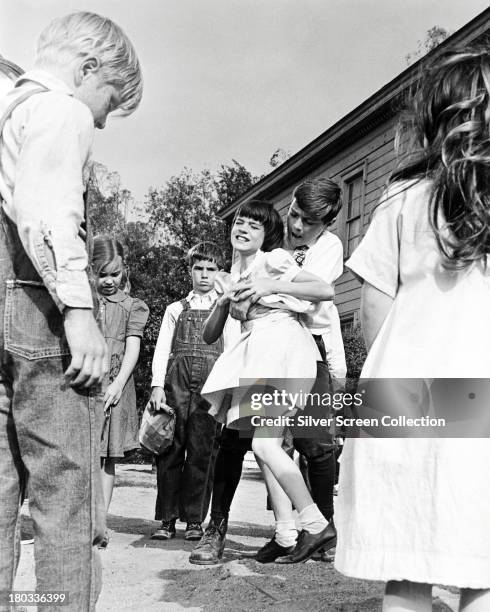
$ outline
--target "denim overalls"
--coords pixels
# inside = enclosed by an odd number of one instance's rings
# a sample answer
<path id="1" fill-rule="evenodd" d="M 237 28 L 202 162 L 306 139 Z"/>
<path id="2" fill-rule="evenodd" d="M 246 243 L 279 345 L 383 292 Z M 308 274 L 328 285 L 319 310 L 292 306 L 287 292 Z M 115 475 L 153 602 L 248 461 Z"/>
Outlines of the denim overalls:
<path id="1" fill-rule="evenodd" d="M 164 386 L 167 404 L 175 410 L 176 416 L 175 439 L 168 451 L 156 458 L 158 492 L 156 504 L 155 519 L 169 521 L 176 518 L 188 523 L 201 523 L 207 514 L 213 482 L 214 465 L 218 446 L 217 437 L 221 427 L 208 412 L 209 404 L 201 397 L 200 392 L 216 360 L 223 350 L 222 337 L 212 344 L 207 346 L 202 337 L 203 325 L 211 310 L 191 309 L 186 299 L 180 301 L 184 308 L 176 323 Z"/>
<path id="2" fill-rule="evenodd" d="M 104 534 L 104 517 L 99 463 L 100 423 L 96 421 L 100 396 L 92 391 L 74 389 L 65 383 L 63 375 L 71 360 L 63 326 L 63 318 L 21 244 L 16 227 L 1 207 L 0 215 L 0 591 L 11 591 L 20 553 L 20 508 L 28 485 L 29 507 L 34 526 L 34 551 L 38 592 L 64 591 L 69 602 L 63 609 L 75 612 L 93 611 L 100 587 L 100 567 L 93 543 Z M 57 610 L 59 606 L 44 605 L 39 610 Z M 0 610 L 9 610 L 6 600 L 1 599 Z M 0 134 L 7 116 L 0 120 Z"/>

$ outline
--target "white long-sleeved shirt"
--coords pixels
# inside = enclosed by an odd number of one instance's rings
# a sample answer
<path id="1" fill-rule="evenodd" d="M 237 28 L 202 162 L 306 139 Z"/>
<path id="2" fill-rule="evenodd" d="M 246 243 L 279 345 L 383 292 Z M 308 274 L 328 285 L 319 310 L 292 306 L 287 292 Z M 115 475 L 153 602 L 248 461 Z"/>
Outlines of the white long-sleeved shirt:
<path id="1" fill-rule="evenodd" d="M 84 240 L 80 237 L 80 229 L 84 219 L 84 177 L 87 173 L 91 146 L 94 134 L 94 119 L 88 107 L 75 98 L 66 84 L 47 72 L 33 69 L 17 79 L 16 87 L 0 98 L 0 117 L 4 113 L 13 100 L 27 91 L 42 86 L 49 91 L 33 95 L 16 107 L 5 125 L 0 143 L 0 192 L 6 214 L 16 225 L 23 246 L 60 310 L 65 307 L 92 308 L 93 304 L 86 268 L 88 261 Z M 50 265 L 46 256 L 47 248 L 52 252 L 56 268 Z"/>
<path id="2" fill-rule="evenodd" d="M 333 301 L 324 301 L 310 314 L 302 315 L 303 320 L 313 334 L 322 336 L 327 354 L 327 359 L 331 375 L 338 379 L 345 379 L 347 370 L 343 342 L 338 311 Z M 316 241 L 306 251 L 302 269 L 317 276 L 326 282 L 333 285 L 343 272 L 343 248 L 341 240 L 329 230 L 325 230 Z"/>
<path id="3" fill-rule="evenodd" d="M 152 381 L 151 386 L 158 386 L 163 387 L 169 359 L 173 337 L 177 321 L 183 310 L 183 306 L 180 300 L 169 305 L 166 309 L 163 318 L 156 345 L 152 363 Z M 216 291 L 213 290 L 203 295 L 191 291 L 185 299 L 189 302 L 190 309 L 210 309 L 218 297 Z M 226 349 L 230 342 L 241 334 L 240 322 L 228 316 L 223 332 L 224 349 Z"/>

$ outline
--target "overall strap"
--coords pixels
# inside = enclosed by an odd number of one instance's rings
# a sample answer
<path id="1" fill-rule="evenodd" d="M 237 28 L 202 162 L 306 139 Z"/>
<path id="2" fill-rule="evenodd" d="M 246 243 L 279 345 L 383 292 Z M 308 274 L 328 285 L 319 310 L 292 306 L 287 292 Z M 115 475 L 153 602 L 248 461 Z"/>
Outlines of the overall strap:
<path id="1" fill-rule="evenodd" d="M 175 325 L 172 337 L 170 352 L 171 355 L 174 350 L 175 346 L 175 345 L 178 326 L 179 326 L 181 317 L 182 314 L 189 310 L 190 306 L 189 302 L 184 298 L 179 301 L 183 309 L 181 313 L 180 313 Z"/>
<path id="2" fill-rule="evenodd" d="M 19 96 L 8 106 L 3 115 L 0 119 L 0 139 L 4 138 L 3 137 L 3 130 L 6 122 L 10 117 L 14 109 L 25 101 L 33 95 L 49 91 L 46 87 L 41 86 L 34 89 L 29 90 L 25 92 Z"/>

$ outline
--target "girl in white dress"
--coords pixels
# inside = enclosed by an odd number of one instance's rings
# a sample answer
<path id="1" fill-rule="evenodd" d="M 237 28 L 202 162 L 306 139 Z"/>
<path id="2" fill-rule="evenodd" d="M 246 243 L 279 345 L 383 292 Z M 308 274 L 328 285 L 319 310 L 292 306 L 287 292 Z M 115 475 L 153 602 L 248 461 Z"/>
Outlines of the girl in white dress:
<path id="1" fill-rule="evenodd" d="M 490 247 L 490 54 L 488 48 L 449 53 L 428 72 L 416 96 L 414 121 L 418 147 L 395 175 L 373 218 L 365 237 L 347 264 L 364 281 L 361 306 L 363 329 L 369 352 L 361 378 L 406 378 L 431 379 L 426 384 L 446 388 L 443 378 L 490 378 L 490 269 L 487 264 Z M 382 439 L 370 438 L 346 440 L 341 462 L 337 515 L 338 540 L 335 567 L 351 577 L 387 581 L 383 611 L 431 611 L 433 583 L 461 587 L 460 611 L 482 612 L 490 610 L 490 489 L 485 483 L 490 471 L 490 441 L 486 438 L 455 438 Z M 447 395 L 457 404 L 462 418 L 483 387 L 476 388 L 460 384 Z M 450 403 L 441 402 L 438 415 L 452 419 Z M 478 400 L 488 412 L 488 396 Z"/>
<path id="2" fill-rule="evenodd" d="M 298 511 L 302 529 L 297 545 L 301 545 L 305 555 L 310 556 L 331 537 L 327 522 L 312 500 L 299 469 L 282 448 L 283 434 L 286 423 L 282 418 L 292 417 L 296 409 L 303 407 L 305 400 L 301 396 L 289 405 L 275 398 L 270 405 L 263 405 L 260 410 L 250 401 L 254 392 L 257 402 L 261 393 L 276 391 L 304 395 L 310 392 L 316 377 L 316 363 L 320 356 L 313 337 L 300 319 L 300 314 L 315 309 L 312 303 L 334 298 L 331 286 L 312 274 L 301 270 L 287 251 L 276 247 L 282 244 L 284 229 L 280 216 L 269 203 L 252 201 L 241 206 L 236 213 L 231 233 L 231 241 L 236 257 L 230 274 L 221 273 L 217 280 L 217 290 L 221 295 L 204 328 L 204 340 L 212 343 L 222 332 L 226 320 L 229 315 L 242 321 L 242 334 L 235 344 L 227 348 L 217 361 L 201 393 L 211 404 L 211 412 L 217 420 L 232 428 L 255 428 L 252 447 L 269 489 L 279 484 L 289 497 Z M 277 418 L 271 423 L 260 420 L 266 417 Z"/>

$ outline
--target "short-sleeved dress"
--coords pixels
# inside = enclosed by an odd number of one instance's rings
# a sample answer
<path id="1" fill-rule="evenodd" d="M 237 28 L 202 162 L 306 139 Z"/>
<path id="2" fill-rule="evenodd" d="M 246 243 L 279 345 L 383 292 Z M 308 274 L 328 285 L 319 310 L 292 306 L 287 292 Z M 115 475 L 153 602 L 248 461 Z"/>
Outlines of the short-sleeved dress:
<path id="1" fill-rule="evenodd" d="M 486 438 L 443 438 L 393 439 L 360 438 L 347 440 L 342 454 L 336 521 L 339 536 L 335 564 L 342 573 L 359 578 L 379 580 L 400 580 L 474 588 L 490 588 L 490 488 L 487 483 L 490 466 L 490 440 Z M 365 378 L 488 378 L 490 370 L 490 270 L 478 261 L 468 269 L 452 271 L 444 267 L 428 217 L 430 182 L 424 181 L 393 185 L 375 212 L 365 237 L 346 265 L 360 277 L 395 300 L 370 350 L 361 375 Z M 468 393 L 464 392 L 457 409 L 468 410 Z"/>
<path id="2" fill-rule="evenodd" d="M 149 309 L 143 301 L 133 298 L 119 289 L 114 295 L 100 297 L 99 319 L 108 347 L 110 363 L 108 374 L 104 383 L 104 390 L 115 378 L 119 372 L 124 355 L 127 337 L 132 336 L 142 337 L 149 313 Z M 132 374 L 124 387 L 119 403 L 111 407 L 110 419 L 104 419 L 101 441 L 101 457 L 121 457 L 128 451 L 139 448 L 138 433 L 139 428 L 134 381 Z"/>
<path id="3" fill-rule="evenodd" d="M 267 386 L 267 381 L 280 391 L 309 393 L 316 378 L 316 363 L 320 356 L 312 336 L 301 320 L 301 314 L 312 311 L 314 307 L 310 302 L 285 295 L 276 294 L 262 298 L 248 309 L 246 320 L 242 321 L 242 335 L 225 350 L 216 362 L 205 384 L 201 393 L 211 405 L 210 413 L 219 421 L 231 428 L 249 428 L 251 415 L 276 416 L 289 413 L 288 406 L 271 406 L 261 411 L 251 409 L 244 399 L 254 382 L 254 393 Z M 259 251 L 249 268 L 241 273 L 233 266 L 230 275 L 221 274 L 216 283 L 217 292 L 222 292 L 227 282 L 260 278 L 268 278 L 287 281 L 293 280 L 300 270 L 293 258 L 284 249 L 276 249 L 267 253 Z M 304 402 L 300 396 L 295 405 L 302 409 Z M 232 304 L 230 311 L 233 316 L 234 309 Z"/>

